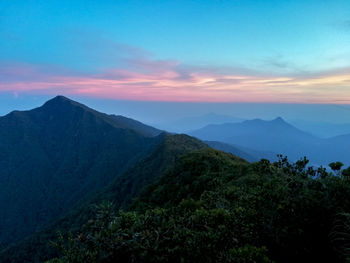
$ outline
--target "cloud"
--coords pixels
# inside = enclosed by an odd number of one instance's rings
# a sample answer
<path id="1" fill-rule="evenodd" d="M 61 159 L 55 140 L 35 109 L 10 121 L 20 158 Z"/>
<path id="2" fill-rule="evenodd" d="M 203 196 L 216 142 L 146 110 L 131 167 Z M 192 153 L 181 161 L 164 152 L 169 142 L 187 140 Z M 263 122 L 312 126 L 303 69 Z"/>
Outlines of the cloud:
<path id="1" fill-rule="evenodd" d="M 45 94 L 82 95 L 94 97 L 133 100 L 158 101 L 218 102 L 255 102 L 322 103 L 350 103 L 350 67 L 338 70 L 315 73 L 302 72 L 295 69 L 294 65 L 281 56 L 268 57 L 263 62 L 265 67 L 286 69 L 283 73 L 275 74 L 255 71 L 245 67 L 215 67 L 204 65 L 187 65 L 175 60 L 169 59 L 165 60 L 155 59 L 153 54 L 142 49 L 114 42 L 97 35 L 95 38 L 85 36 L 83 31 L 73 34 L 77 38 L 72 42 L 80 44 L 83 55 L 109 61 L 112 63 L 105 63 L 106 67 L 93 70 L 81 71 L 49 65 L 41 65 L 37 64 L 0 62 L 0 92 L 11 92 L 17 96 L 20 92 Z"/>
<path id="2" fill-rule="evenodd" d="M 48 94 L 82 95 L 94 97 L 133 100 L 158 101 L 222 102 L 255 102 L 322 103 L 350 103 L 350 68 L 331 72 L 323 72 L 318 74 L 297 76 L 268 76 L 248 74 L 221 73 L 200 68 L 182 66 L 179 62 L 173 61 L 151 60 L 143 58 L 132 62 L 138 70 L 133 70 L 118 68 L 110 68 L 98 74 L 92 74 L 73 72 L 40 66 L 26 64 L 0 65 L 0 91 L 9 91 L 17 94 L 21 92 L 28 92 Z"/>

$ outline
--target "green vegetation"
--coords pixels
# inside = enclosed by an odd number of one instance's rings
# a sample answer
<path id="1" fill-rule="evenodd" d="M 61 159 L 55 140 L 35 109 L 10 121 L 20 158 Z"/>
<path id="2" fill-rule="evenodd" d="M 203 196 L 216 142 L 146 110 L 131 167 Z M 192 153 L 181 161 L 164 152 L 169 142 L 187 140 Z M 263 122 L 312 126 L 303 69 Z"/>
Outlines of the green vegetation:
<path id="1" fill-rule="evenodd" d="M 58 251 L 55 247 L 51 246 L 50 241 L 55 241 L 57 238 L 57 230 L 65 234 L 69 232 L 76 233 L 80 231 L 83 224 L 89 220 L 94 218 L 94 209 L 90 209 L 96 204 L 107 201 L 113 202 L 116 209 L 127 206 L 134 197 L 147 185 L 156 181 L 170 168 L 178 161 L 181 156 L 194 150 L 208 148 L 205 144 L 187 135 L 174 135 L 164 134 L 157 139 L 161 140 L 150 154 L 139 161 L 120 176 L 116 177 L 114 181 L 107 187 L 70 211 L 70 212 L 46 228 L 0 252 L 0 262 L 16 262 L 20 263 L 29 262 L 41 262 L 58 255 Z"/>
<path id="2" fill-rule="evenodd" d="M 231 155 L 210 149 L 203 149 L 183 156 L 163 177 L 146 188 L 125 211 L 118 211 L 108 202 L 103 204 L 98 208 L 94 219 L 87 222 L 81 232 L 68 238 L 62 237 L 54 244 L 61 249 L 62 256 L 49 262 L 171 262 L 344 262 L 349 255 L 349 216 L 345 213 L 350 211 L 350 184 L 345 177 L 328 173 L 324 168 L 314 169 L 306 166 L 308 161 L 304 158 L 291 165 L 286 158 L 281 156 L 278 162 L 272 163 L 266 160 L 251 164 Z"/>

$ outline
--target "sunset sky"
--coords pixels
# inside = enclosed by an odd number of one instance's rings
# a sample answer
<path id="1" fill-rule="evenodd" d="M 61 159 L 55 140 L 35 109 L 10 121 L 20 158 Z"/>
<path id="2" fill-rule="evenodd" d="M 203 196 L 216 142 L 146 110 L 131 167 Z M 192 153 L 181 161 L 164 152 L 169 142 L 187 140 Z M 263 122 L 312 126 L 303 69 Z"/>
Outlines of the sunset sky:
<path id="1" fill-rule="evenodd" d="M 17 0 L 13 1 L 0 1 L 0 93 L 14 99 L 28 94 L 49 96 L 59 94 L 68 96 L 135 101 L 211 102 L 294 103 L 319 104 L 350 104 L 350 0 L 311 1 L 297 0 L 291 1 L 227 0 L 125 1 L 108 0 L 96 1 L 61 0 L 57 1 Z"/>

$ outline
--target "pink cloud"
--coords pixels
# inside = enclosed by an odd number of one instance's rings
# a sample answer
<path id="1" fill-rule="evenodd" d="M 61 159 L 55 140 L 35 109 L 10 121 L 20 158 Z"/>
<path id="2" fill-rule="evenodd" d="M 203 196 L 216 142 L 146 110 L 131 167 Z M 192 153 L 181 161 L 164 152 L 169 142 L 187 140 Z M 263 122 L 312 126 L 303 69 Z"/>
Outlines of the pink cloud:
<path id="1" fill-rule="evenodd" d="M 339 71 L 306 76 L 264 76 L 260 74 L 248 74 L 220 73 L 216 70 L 210 71 L 210 69 L 204 70 L 194 67 L 185 67 L 176 61 L 151 60 L 144 57 L 141 59 L 132 61 L 133 65 L 137 65 L 134 70 L 115 68 L 107 69 L 98 74 L 86 74 L 45 68 L 33 65 L 0 65 L 0 91 L 23 92 L 33 92 L 49 94 L 82 95 L 94 97 L 133 100 L 160 101 L 218 102 L 262 102 L 319 103 L 350 103 L 350 69 L 344 69 Z"/>

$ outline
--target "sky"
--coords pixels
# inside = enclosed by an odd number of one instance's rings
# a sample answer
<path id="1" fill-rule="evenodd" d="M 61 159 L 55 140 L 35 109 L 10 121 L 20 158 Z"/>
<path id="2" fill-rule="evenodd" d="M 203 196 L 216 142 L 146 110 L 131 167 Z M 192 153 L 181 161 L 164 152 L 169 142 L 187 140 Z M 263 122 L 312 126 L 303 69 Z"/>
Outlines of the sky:
<path id="1" fill-rule="evenodd" d="M 350 104 L 350 1 L 344 0 L 297 0 L 291 1 L 269 0 L 185 0 L 133 1 L 103 0 L 99 1 L 81 0 L 60 1 L 20 0 L 10 1 L 0 0 L 0 104 L 0 114 L 19 104 L 31 106 L 36 97 L 38 102 L 58 94 L 85 100 L 125 102 L 184 103 L 211 104 L 245 103 L 287 105 L 301 104 L 322 105 L 336 104 L 345 105 Z"/>

